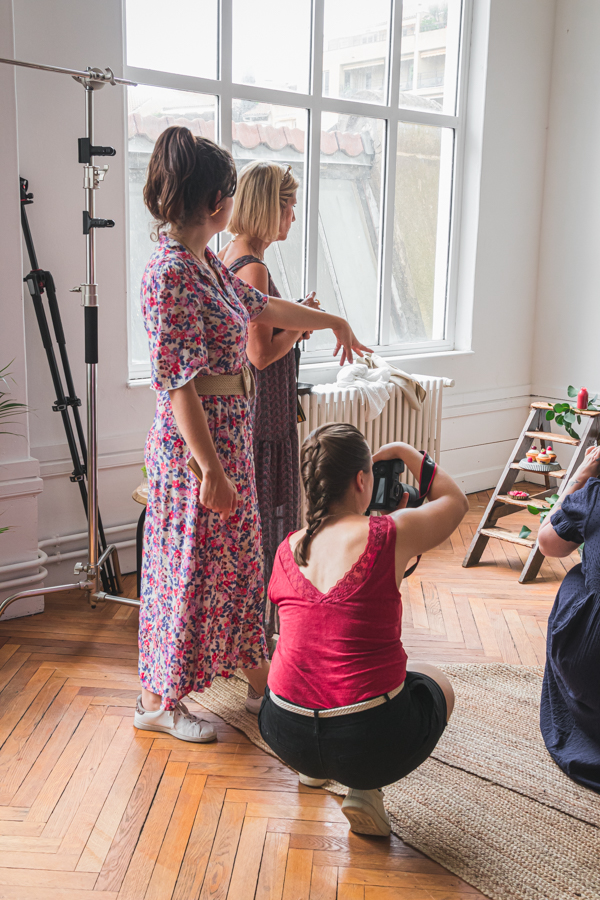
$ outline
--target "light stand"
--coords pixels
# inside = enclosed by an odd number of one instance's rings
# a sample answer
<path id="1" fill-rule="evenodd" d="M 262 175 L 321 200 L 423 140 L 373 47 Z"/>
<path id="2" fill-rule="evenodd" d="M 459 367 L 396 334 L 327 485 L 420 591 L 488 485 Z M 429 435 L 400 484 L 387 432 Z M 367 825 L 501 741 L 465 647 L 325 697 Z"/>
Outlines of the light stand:
<path id="1" fill-rule="evenodd" d="M 0 63 L 70 75 L 85 88 L 86 136 L 79 140 L 79 161 L 83 166 L 86 207 L 83 213 L 83 232 L 86 237 L 86 281 L 73 290 L 81 293 L 82 304 L 84 308 L 85 356 L 87 383 L 87 445 L 88 449 L 87 470 L 88 555 L 87 563 L 76 563 L 75 574 L 80 576 L 80 582 L 40 589 L 30 589 L 13 594 L 0 603 L 0 618 L 9 605 L 19 599 L 53 593 L 82 590 L 87 592 L 90 605 L 94 608 L 99 600 L 109 601 L 139 607 L 139 601 L 100 590 L 100 576 L 102 567 L 109 557 L 113 560 L 120 590 L 120 575 L 117 550 L 113 544 L 108 546 L 99 554 L 97 394 L 98 336 L 98 287 L 96 281 L 96 257 L 95 228 L 114 227 L 114 220 L 95 218 L 95 193 L 105 176 L 108 166 L 99 167 L 93 164 L 93 156 L 115 156 L 114 148 L 94 145 L 94 92 L 107 84 L 135 85 L 130 81 L 115 77 L 110 67 L 105 70 L 89 68 L 84 71 L 37 64 L 0 58 Z"/>

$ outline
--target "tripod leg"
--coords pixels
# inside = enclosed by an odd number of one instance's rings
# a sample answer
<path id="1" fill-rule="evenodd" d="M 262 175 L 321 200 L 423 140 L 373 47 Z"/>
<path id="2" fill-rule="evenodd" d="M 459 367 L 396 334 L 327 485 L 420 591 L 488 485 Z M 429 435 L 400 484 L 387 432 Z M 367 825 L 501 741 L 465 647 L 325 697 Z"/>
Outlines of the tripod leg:
<path id="1" fill-rule="evenodd" d="M 143 556 L 143 543 L 144 529 L 146 514 L 146 509 L 145 505 L 139 517 L 136 534 L 136 552 L 137 584 L 137 593 L 138 599 L 141 595 L 141 575 Z"/>

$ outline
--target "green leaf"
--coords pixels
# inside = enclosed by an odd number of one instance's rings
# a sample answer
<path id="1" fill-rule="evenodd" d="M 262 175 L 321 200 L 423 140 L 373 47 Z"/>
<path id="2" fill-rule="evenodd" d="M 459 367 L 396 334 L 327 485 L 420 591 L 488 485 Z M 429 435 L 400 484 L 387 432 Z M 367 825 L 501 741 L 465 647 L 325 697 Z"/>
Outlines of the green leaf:
<path id="1" fill-rule="evenodd" d="M 554 419 L 555 415 L 554 411 L 549 409 L 546 413 L 545 417 L 547 421 L 550 421 Z"/>
<path id="2" fill-rule="evenodd" d="M 556 423 L 559 425 L 563 425 L 564 423 L 564 417 L 560 414 L 556 416 Z"/>
<path id="3" fill-rule="evenodd" d="M 540 525 L 544 522 L 548 514 L 550 514 L 550 510 L 547 510 L 543 512 L 540 517 Z"/>
<path id="4" fill-rule="evenodd" d="M 575 422 L 576 416 L 570 409 L 569 411 L 565 412 L 564 416 L 564 420 L 570 424 L 572 424 Z"/>
<path id="5" fill-rule="evenodd" d="M 559 499 L 559 495 L 556 493 L 546 498 L 547 502 L 551 503 L 553 506 Z"/>
<path id="6" fill-rule="evenodd" d="M 567 393 L 570 398 L 576 398 L 578 393 L 576 389 L 571 385 L 569 385 L 567 389 Z"/>
<path id="7" fill-rule="evenodd" d="M 533 515 L 537 515 L 541 512 L 541 508 L 533 505 L 528 504 L 527 508 L 529 512 Z"/>
<path id="8" fill-rule="evenodd" d="M 531 533 L 531 529 L 524 525 L 524 527 L 523 525 L 519 534 L 519 538 L 523 539 L 527 539 Z"/>

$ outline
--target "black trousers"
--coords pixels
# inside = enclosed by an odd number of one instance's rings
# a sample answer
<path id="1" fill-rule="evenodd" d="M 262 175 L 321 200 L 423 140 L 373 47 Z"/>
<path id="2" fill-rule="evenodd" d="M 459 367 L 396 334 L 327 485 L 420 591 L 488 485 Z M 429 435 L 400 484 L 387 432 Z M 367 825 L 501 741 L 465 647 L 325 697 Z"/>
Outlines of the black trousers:
<path id="1" fill-rule="evenodd" d="M 285 710 L 272 701 L 267 687 L 259 715 L 259 726 L 262 737 L 272 750 L 289 766 L 310 777 L 331 779 L 351 788 L 366 790 L 385 786 L 399 780 L 415 769 L 430 755 L 445 729 L 447 712 L 444 694 L 438 684 L 426 674 L 408 672 L 403 690 L 390 701 L 368 710 L 329 718 L 309 717 Z"/>

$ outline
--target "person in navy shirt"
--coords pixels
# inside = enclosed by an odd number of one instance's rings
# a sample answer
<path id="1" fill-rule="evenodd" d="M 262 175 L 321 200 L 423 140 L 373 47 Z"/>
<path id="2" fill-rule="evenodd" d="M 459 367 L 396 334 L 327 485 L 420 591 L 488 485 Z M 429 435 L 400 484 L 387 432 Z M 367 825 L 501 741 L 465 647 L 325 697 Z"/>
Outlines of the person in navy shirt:
<path id="1" fill-rule="evenodd" d="M 551 517 L 547 517 L 540 529 L 538 537 L 540 549 L 545 556 L 563 558 L 585 543 L 581 561 L 571 569 L 561 585 L 548 621 L 547 656 L 542 692 L 540 718 L 541 732 L 550 755 L 561 769 L 576 782 L 600 793 L 600 476 L 600 446 L 588 450 L 584 461 L 574 475 Z"/>

